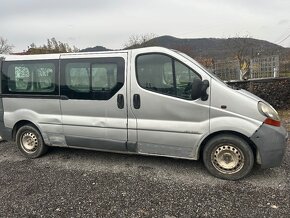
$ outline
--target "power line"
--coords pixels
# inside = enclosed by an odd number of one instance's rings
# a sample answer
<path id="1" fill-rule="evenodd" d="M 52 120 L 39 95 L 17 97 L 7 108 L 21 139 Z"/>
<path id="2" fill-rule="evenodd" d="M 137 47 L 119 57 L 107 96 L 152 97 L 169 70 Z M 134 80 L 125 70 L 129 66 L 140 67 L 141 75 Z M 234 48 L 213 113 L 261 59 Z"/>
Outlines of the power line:
<path id="1" fill-rule="evenodd" d="M 289 33 L 286 37 L 276 44 L 280 44 L 286 40 L 290 37 L 290 35 Z"/>

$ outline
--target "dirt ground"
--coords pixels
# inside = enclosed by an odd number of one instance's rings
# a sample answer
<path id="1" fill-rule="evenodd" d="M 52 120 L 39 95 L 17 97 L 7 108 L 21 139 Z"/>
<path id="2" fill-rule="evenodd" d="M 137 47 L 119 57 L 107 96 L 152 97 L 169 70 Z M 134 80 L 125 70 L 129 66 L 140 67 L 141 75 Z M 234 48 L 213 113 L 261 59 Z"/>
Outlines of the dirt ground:
<path id="1" fill-rule="evenodd" d="M 290 109 L 288 110 L 282 110 L 278 111 L 279 114 L 282 120 L 283 124 L 288 131 L 289 133 L 290 131 Z"/>

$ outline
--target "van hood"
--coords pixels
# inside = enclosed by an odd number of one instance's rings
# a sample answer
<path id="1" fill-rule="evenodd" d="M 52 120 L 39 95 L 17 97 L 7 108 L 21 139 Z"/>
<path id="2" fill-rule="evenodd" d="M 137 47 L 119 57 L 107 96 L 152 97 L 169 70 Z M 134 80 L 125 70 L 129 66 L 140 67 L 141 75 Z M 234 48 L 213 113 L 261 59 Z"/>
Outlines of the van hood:
<path id="1" fill-rule="evenodd" d="M 242 89 L 238 90 L 235 91 L 237 92 L 252 99 L 256 101 L 261 101 L 266 102 L 266 101 L 257 96 L 246 90 Z"/>

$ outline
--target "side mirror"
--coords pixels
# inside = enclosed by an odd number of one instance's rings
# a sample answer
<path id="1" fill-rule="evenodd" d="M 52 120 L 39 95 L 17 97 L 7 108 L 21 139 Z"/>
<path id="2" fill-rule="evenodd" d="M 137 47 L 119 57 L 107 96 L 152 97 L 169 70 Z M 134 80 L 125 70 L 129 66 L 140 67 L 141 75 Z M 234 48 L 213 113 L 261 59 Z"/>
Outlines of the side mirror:
<path id="1" fill-rule="evenodd" d="M 191 96 L 192 100 L 195 100 L 201 97 L 202 93 L 201 91 L 202 89 L 202 84 L 203 84 L 201 79 L 197 78 L 194 78 L 192 84 Z"/>
<path id="2" fill-rule="evenodd" d="M 198 78 L 194 78 L 193 82 L 192 83 L 192 87 L 191 98 L 194 100 L 201 98 L 202 101 L 206 101 L 208 99 L 208 95 L 206 91 L 209 86 L 209 81 L 207 80 L 202 81 L 202 80 Z"/>
<path id="3" fill-rule="evenodd" d="M 208 98 L 207 89 L 209 86 L 209 81 L 208 80 L 204 80 L 202 81 L 203 85 L 202 83 L 202 88 L 201 93 L 202 91 L 201 99 L 202 101 L 206 101 Z"/>

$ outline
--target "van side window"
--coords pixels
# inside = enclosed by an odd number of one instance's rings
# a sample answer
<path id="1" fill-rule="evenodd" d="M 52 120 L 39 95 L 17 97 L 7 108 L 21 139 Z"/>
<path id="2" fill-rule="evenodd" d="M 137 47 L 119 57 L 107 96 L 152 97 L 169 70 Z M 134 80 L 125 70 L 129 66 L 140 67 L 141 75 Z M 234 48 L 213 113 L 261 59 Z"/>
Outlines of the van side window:
<path id="1" fill-rule="evenodd" d="M 61 72 L 65 71 L 61 75 L 62 84 L 61 89 L 61 94 L 66 96 L 71 99 L 98 100 L 108 100 L 113 96 L 120 90 L 124 83 L 124 75 L 125 63 L 123 58 L 115 57 L 110 58 L 101 58 L 67 59 L 61 60 Z"/>
<path id="2" fill-rule="evenodd" d="M 169 56 L 161 54 L 145 54 L 137 57 L 136 66 L 137 79 L 140 86 L 145 89 L 155 92 L 180 98 L 184 99 L 191 100 L 191 96 L 192 82 L 195 77 L 200 77 L 197 73 L 182 63 Z"/>
<path id="3" fill-rule="evenodd" d="M 178 97 L 191 100 L 191 96 L 192 84 L 193 79 L 198 77 L 199 79 L 200 77 L 200 76 L 188 67 L 180 62 L 176 60 L 174 60 L 175 72 L 176 76 L 176 87 L 177 97 Z"/>
<path id="4" fill-rule="evenodd" d="M 87 92 L 87 94 L 90 90 L 90 65 L 89 63 L 68 63 L 66 66 L 65 70 L 66 82 L 67 86 L 71 89 L 78 92 Z"/>
<path id="5" fill-rule="evenodd" d="M 36 93 L 43 94 L 47 93 L 47 94 L 51 93 L 56 92 L 55 77 L 56 79 L 55 64 L 51 63 L 39 63 L 39 61 L 36 63 L 7 63 L 6 68 L 4 71 L 4 81 L 1 82 L 4 88 L 3 92 L 6 94 L 15 93 L 19 93 L 19 94 L 23 93 L 30 94 Z"/>
<path id="6" fill-rule="evenodd" d="M 175 96 L 174 81 L 172 63 L 172 61 L 170 57 L 163 55 L 155 54 L 150 55 L 143 55 L 137 58 L 137 74 L 138 82 L 140 86 L 148 90 L 164 94 L 171 95 Z"/>
<path id="7" fill-rule="evenodd" d="M 112 89 L 113 87 L 117 85 L 117 64 L 93 64 L 92 67 L 92 90 L 97 91 L 103 91 Z"/>

